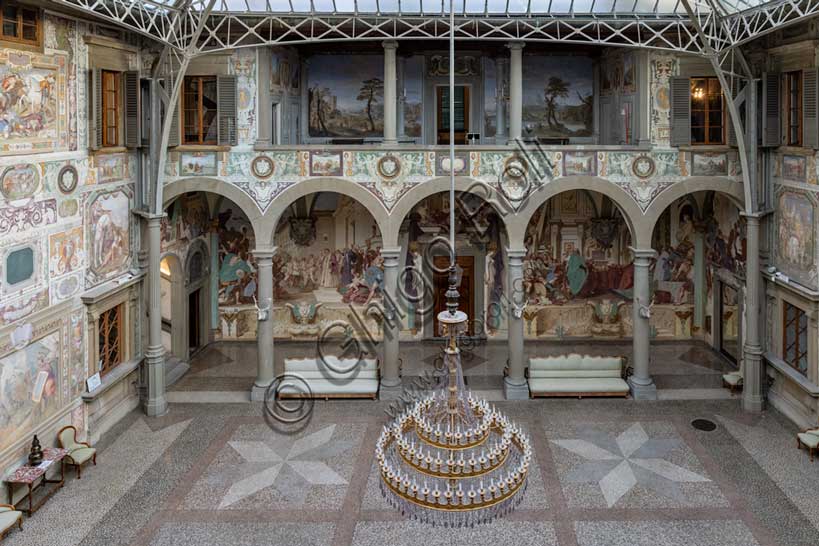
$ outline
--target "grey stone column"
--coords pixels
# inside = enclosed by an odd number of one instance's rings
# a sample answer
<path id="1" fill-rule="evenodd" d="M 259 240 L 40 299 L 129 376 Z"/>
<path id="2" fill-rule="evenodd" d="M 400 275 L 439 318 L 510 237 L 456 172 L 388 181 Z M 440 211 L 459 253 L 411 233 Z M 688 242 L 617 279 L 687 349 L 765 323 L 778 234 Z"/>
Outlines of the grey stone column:
<path id="1" fill-rule="evenodd" d="M 745 314 L 745 337 L 743 347 L 743 355 L 744 367 L 742 404 L 744 410 L 751 412 L 761 412 L 765 407 L 764 387 L 765 375 L 765 368 L 762 359 L 762 349 L 760 339 L 759 323 L 760 305 L 760 287 L 761 283 L 759 250 L 760 214 L 745 214 L 747 230 L 746 235 L 747 240 Z"/>
<path id="2" fill-rule="evenodd" d="M 506 144 L 507 139 L 506 130 L 506 102 L 504 96 L 504 92 L 506 88 L 507 80 L 507 67 L 508 61 L 504 58 L 496 58 L 496 129 L 495 142 L 498 144 Z"/>
<path id="3" fill-rule="evenodd" d="M 634 258 L 633 317 L 633 373 L 629 379 L 629 384 L 633 398 L 637 400 L 652 400 L 657 398 L 656 387 L 649 373 L 650 349 L 650 301 L 651 297 L 650 288 L 650 263 L 655 254 L 654 250 L 648 250 L 632 249 Z"/>
<path id="4" fill-rule="evenodd" d="M 147 394 L 144 404 L 145 413 L 149 416 L 161 416 L 167 412 L 167 402 L 165 396 L 165 351 L 162 344 L 161 291 L 160 259 L 161 255 L 161 220 L 165 215 L 161 214 L 149 214 L 143 215 L 147 221 L 148 256 L 148 314 L 149 318 L 148 333 L 148 345 L 144 355 L 147 369 Z"/>
<path id="5" fill-rule="evenodd" d="M 381 379 L 379 396 L 384 399 L 391 399 L 397 397 L 400 393 L 402 384 L 400 375 L 399 354 L 399 339 L 401 324 L 397 306 L 398 294 L 399 265 L 401 253 L 401 248 L 393 248 L 389 249 L 382 249 L 381 254 L 384 259 L 384 292 L 383 343 Z"/>
<path id="6" fill-rule="evenodd" d="M 270 90 L 271 67 L 272 53 L 269 47 L 257 48 L 257 87 L 258 91 L 257 132 L 256 146 L 270 146 L 272 143 L 272 100 Z"/>
<path id="7" fill-rule="evenodd" d="M 504 381 L 504 395 L 506 399 L 515 400 L 527 399 L 529 395 L 528 383 L 525 377 L 524 346 L 524 321 L 522 315 L 525 298 L 523 291 L 523 259 L 526 253 L 525 249 L 507 249 L 506 253 L 508 262 L 507 292 L 509 297 L 508 318 L 508 349 L 509 357 L 507 371 Z"/>
<path id="8" fill-rule="evenodd" d="M 509 87 L 510 104 L 509 109 L 509 140 L 514 141 L 521 138 L 522 134 L 523 94 L 522 71 L 522 50 L 525 45 L 519 41 L 508 44 L 510 51 L 510 64 Z"/>
<path id="9" fill-rule="evenodd" d="M 218 301 L 219 281 L 219 243 L 218 220 L 212 220 L 210 236 L 210 300 L 211 324 L 212 335 L 211 340 L 215 339 L 215 334 L 220 330 L 219 307 Z"/>
<path id="10" fill-rule="evenodd" d="M 393 145 L 397 143 L 397 132 L 396 128 L 397 120 L 397 64 L 396 55 L 398 44 L 394 41 L 386 41 L 382 43 L 384 50 L 384 132 L 383 145 Z"/>
<path id="11" fill-rule="evenodd" d="M 257 362 L 257 376 L 251 391 L 251 400 L 256 401 L 264 400 L 265 391 L 274 379 L 275 375 L 274 366 L 274 338 L 272 316 L 273 287 L 272 259 L 276 249 L 257 249 L 252 252 L 256 263 L 258 292 L 257 297 L 257 304 L 262 314 L 266 314 L 265 320 L 258 320 L 257 325 L 257 345 L 258 349 Z"/>

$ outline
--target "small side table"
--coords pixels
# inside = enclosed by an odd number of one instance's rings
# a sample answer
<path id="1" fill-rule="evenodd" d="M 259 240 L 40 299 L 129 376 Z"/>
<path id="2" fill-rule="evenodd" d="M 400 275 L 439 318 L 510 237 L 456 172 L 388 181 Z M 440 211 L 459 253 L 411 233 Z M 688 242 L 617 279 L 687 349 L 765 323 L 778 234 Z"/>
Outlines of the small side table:
<path id="1" fill-rule="evenodd" d="M 43 463 L 37 466 L 23 465 L 19 467 L 4 480 L 7 484 L 9 504 L 14 504 L 13 500 L 14 486 L 18 484 L 26 486 L 28 490 L 27 495 L 20 499 L 17 509 L 26 513 L 29 517 L 38 509 L 59 489 L 64 486 L 64 457 L 68 454 L 67 450 L 58 448 L 43 448 Z M 34 505 L 33 500 L 33 493 L 46 484 L 56 484 L 49 492 Z M 60 472 L 59 479 L 47 479 L 46 473 L 55 463 L 59 464 Z M 28 501 L 28 509 L 19 506 L 27 497 Z"/>

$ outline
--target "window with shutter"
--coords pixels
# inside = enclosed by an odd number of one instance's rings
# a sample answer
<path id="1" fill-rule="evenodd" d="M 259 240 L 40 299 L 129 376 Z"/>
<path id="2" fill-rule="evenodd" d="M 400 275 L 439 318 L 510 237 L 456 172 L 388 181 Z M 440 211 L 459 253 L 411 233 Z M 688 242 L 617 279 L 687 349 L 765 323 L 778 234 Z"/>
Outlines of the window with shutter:
<path id="1" fill-rule="evenodd" d="M 102 84 L 102 147 L 115 147 L 120 145 L 120 119 L 121 111 L 120 107 L 121 103 L 120 93 L 121 73 L 107 70 L 101 70 Z"/>
<path id="2" fill-rule="evenodd" d="M 0 6 L 0 40 L 7 41 L 29 45 L 39 46 L 41 42 L 41 19 L 39 11 L 35 8 L 21 6 L 11 2 L 3 2 Z"/>
<path id="3" fill-rule="evenodd" d="M 182 92 L 182 110 L 183 144 L 217 144 L 218 140 L 217 118 L 218 112 L 218 103 L 217 78 L 213 76 L 187 76 L 184 81 Z"/>
<path id="4" fill-rule="evenodd" d="M 762 120 L 762 145 L 768 147 L 775 147 L 781 145 L 781 127 L 780 78 L 778 73 L 763 73 Z"/>
<path id="5" fill-rule="evenodd" d="M 89 103 L 90 108 L 89 115 L 89 125 L 90 129 L 89 140 L 89 147 L 95 151 L 103 147 L 103 112 L 102 71 L 99 69 L 92 69 L 89 74 L 90 90 L 91 99 Z"/>
<path id="6" fill-rule="evenodd" d="M 802 104 L 802 71 L 793 71 L 785 74 L 786 128 L 786 143 L 791 146 L 802 146 L 803 119 Z"/>
<path id="7" fill-rule="evenodd" d="M 129 71 L 124 73 L 123 79 L 124 117 L 124 140 L 125 146 L 132 148 L 140 147 L 140 81 L 138 72 L 134 71 Z"/>
<path id="8" fill-rule="evenodd" d="M 670 134 L 672 146 L 683 146 L 691 144 L 691 91 L 689 78 L 685 77 L 672 77 L 670 80 L 670 104 L 671 108 L 670 117 L 671 129 Z"/>
<path id="9" fill-rule="evenodd" d="M 807 147 L 814 148 L 819 148 L 819 70 L 814 68 L 802 70 L 802 144 Z"/>
<path id="10" fill-rule="evenodd" d="M 715 77 L 699 77 L 690 79 L 690 131 L 691 144 L 698 144 L 719 145 L 724 144 L 724 99 L 719 79 Z"/>
<path id="11" fill-rule="evenodd" d="M 237 145 L 237 81 L 235 76 L 220 76 L 217 78 L 218 98 L 218 143 L 221 145 Z"/>

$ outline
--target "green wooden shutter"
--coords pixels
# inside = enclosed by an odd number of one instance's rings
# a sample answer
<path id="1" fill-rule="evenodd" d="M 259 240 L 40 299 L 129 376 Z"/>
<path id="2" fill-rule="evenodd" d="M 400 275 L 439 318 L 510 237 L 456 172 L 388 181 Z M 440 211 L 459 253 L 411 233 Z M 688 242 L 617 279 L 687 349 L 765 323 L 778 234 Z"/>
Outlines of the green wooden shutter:
<path id="1" fill-rule="evenodd" d="M 672 77 L 670 80 L 670 121 L 671 125 L 670 138 L 672 146 L 686 146 L 691 144 L 691 110 L 690 81 L 688 77 Z"/>
<path id="2" fill-rule="evenodd" d="M 802 99 L 803 103 L 802 107 L 803 117 L 802 121 L 803 139 L 803 146 L 813 148 L 819 148 L 819 89 L 819 71 L 815 68 L 802 70 Z"/>
<path id="3" fill-rule="evenodd" d="M 125 146 L 129 148 L 136 148 L 140 146 L 140 84 L 139 73 L 136 71 L 128 71 L 123 74 L 124 120 L 124 138 Z"/>
<path id="4" fill-rule="evenodd" d="M 237 80 L 236 76 L 217 76 L 217 95 L 218 143 L 220 145 L 237 145 Z"/>
<path id="5" fill-rule="evenodd" d="M 102 148 L 103 126 L 102 76 L 100 69 L 91 69 L 89 73 L 90 101 L 88 145 L 93 150 L 98 150 Z"/>
<path id="6" fill-rule="evenodd" d="M 780 87 L 780 75 L 777 73 L 763 73 L 762 120 L 762 145 L 768 147 L 776 147 L 781 145 L 781 110 Z"/>

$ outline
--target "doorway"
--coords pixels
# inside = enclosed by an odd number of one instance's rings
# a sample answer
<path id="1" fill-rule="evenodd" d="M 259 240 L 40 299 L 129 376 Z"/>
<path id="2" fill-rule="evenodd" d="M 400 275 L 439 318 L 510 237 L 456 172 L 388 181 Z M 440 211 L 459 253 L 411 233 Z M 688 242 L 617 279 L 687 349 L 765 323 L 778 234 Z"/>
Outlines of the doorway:
<path id="1" fill-rule="evenodd" d="M 454 144 L 459 145 L 467 143 L 467 135 L 470 130 L 469 120 L 470 116 L 470 87 L 466 85 L 455 85 L 454 90 Z M 449 108 L 449 86 L 436 86 L 436 144 L 441 145 L 449 144 L 450 119 Z"/>
<path id="2" fill-rule="evenodd" d="M 456 256 L 456 263 L 462 274 L 459 289 L 459 309 L 465 312 L 470 319 L 468 323 L 468 335 L 474 335 L 474 256 Z M 434 276 L 435 298 L 434 304 L 434 329 L 433 336 L 440 337 L 440 328 L 437 317 L 439 313 L 446 310 L 446 292 L 449 286 L 448 271 L 450 260 L 449 256 L 435 256 L 433 260 L 435 272 Z"/>
<path id="3" fill-rule="evenodd" d="M 738 293 L 735 288 L 723 282 L 719 282 L 719 315 L 720 341 L 719 346 L 720 352 L 735 364 L 739 362 L 739 349 L 740 311 L 738 303 Z"/>
<path id="4" fill-rule="evenodd" d="M 201 296 L 201 288 L 195 290 L 188 295 L 188 335 L 189 355 L 192 355 L 197 349 L 201 347 Z"/>

